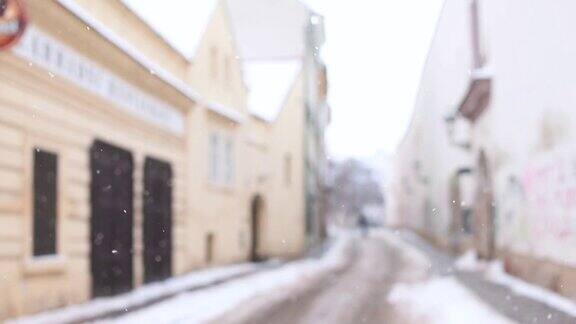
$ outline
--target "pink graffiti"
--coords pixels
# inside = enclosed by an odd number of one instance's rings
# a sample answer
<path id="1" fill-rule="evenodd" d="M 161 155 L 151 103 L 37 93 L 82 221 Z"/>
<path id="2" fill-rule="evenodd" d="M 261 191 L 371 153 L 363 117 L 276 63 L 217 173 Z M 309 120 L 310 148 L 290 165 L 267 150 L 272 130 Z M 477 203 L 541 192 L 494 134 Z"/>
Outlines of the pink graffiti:
<path id="1" fill-rule="evenodd" d="M 574 224 L 576 224 L 576 220 L 573 219 L 576 214 L 576 163 L 571 163 L 570 159 L 560 157 L 546 163 L 534 163 L 525 169 L 522 179 L 522 184 L 525 192 L 527 216 L 530 227 L 530 231 L 534 237 L 551 236 L 561 240 L 565 240 L 571 237 L 575 234 Z"/>

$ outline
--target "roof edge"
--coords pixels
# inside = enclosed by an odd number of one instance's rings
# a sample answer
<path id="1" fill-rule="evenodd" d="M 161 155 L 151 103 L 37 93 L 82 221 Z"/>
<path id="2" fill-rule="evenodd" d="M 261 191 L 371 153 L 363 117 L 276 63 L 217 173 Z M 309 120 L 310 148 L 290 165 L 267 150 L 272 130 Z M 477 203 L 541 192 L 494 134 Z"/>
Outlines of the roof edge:
<path id="1" fill-rule="evenodd" d="M 183 59 L 190 63 L 191 63 L 191 59 L 184 53 L 176 47 L 162 35 L 159 31 L 146 21 L 143 16 L 134 10 L 133 10 L 131 6 L 126 3 L 125 0 L 116 0 L 127 9 L 143 24 L 160 39 L 161 39 L 163 43 L 169 47 Z"/>
<path id="2" fill-rule="evenodd" d="M 115 33 L 111 29 L 95 18 L 86 10 L 72 0 L 56 0 L 61 6 L 89 26 L 96 32 L 131 58 L 144 68 L 148 70 L 162 81 L 175 89 L 189 99 L 195 102 L 201 101 L 199 94 L 183 81 L 179 79 L 157 64 L 140 53 L 137 49 Z"/>

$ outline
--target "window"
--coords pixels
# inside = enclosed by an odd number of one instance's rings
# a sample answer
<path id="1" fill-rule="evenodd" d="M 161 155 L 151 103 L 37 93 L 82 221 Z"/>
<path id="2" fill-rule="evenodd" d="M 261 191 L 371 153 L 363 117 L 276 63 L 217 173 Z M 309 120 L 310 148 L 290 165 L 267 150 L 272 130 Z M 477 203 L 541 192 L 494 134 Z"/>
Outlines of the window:
<path id="1" fill-rule="evenodd" d="M 234 144 L 232 138 L 218 133 L 213 133 L 210 137 L 210 181 L 216 184 L 226 185 L 230 185 L 233 183 L 235 171 L 234 150 Z"/>
<path id="2" fill-rule="evenodd" d="M 219 175 L 219 155 L 220 139 L 218 134 L 212 134 L 210 137 L 210 180 L 215 183 L 219 182 L 218 181 Z"/>
<path id="3" fill-rule="evenodd" d="M 473 224 L 472 226 L 473 220 L 473 210 L 470 208 L 464 208 L 462 211 L 462 223 L 463 223 L 462 227 L 462 231 L 466 234 L 472 234 L 473 228 Z"/>
<path id="4" fill-rule="evenodd" d="M 292 181 L 292 158 L 290 154 L 286 154 L 284 158 L 284 181 L 287 186 L 290 186 Z"/>
<path id="5" fill-rule="evenodd" d="M 56 254 L 56 225 L 57 203 L 57 155 L 38 149 L 34 149 L 33 202 L 33 256 L 39 256 Z"/>
<path id="6" fill-rule="evenodd" d="M 225 174 L 225 182 L 230 185 L 233 181 L 234 175 L 234 154 L 233 143 L 231 138 L 227 138 L 225 142 L 224 153 L 224 163 L 226 164 L 224 169 L 226 173 Z"/>

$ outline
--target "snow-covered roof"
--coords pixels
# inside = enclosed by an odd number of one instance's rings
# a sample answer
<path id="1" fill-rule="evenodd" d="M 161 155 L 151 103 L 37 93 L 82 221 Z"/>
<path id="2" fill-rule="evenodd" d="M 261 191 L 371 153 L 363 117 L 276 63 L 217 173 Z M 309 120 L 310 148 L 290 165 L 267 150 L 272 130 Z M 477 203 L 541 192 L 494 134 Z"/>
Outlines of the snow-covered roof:
<path id="1" fill-rule="evenodd" d="M 220 0 L 226 2 L 237 47 L 242 61 L 244 82 L 249 90 L 248 99 L 248 108 L 252 114 L 268 122 L 272 122 L 278 116 L 301 69 L 306 44 L 305 29 L 312 10 L 298 0 Z M 193 58 L 201 41 L 205 29 L 219 0 L 186 1 L 178 0 L 121 0 L 172 46 L 188 58 Z M 241 119 L 230 114 L 231 109 L 222 109 L 221 105 L 212 103 L 207 106 L 218 113 L 227 112 L 226 116 L 236 121 Z"/>
<path id="2" fill-rule="evenodd" d="M 248 60 L 243 63 L 243 69 L 244 79 L 249 92 L 248 99 L 248 110 L 254 115 L 268 122 L 274 121 L 282 109 L 296 79 L 301 69 L 302 64 L 301 60 L 294 59 L 292 60 L 262 60 L 252 61 Z"/>
<path id="3" fill-rule="evenodd" d="M 311 11 L 308 7 L 298 0 L 226 0 L 234 32 L 242 59 L 260 59 L 301 57 L 305 49 L 305 27 Z M 185 1 L 181 0 L 120 0 L 127 6 L 165 40 L 170 45 L 184 56 L 190 59 L 194 57 L 204 32 L 211 18 L 213 11 L 220 0 Z"/>
<path id="4" fill-rule="evenodd" d="M 491 79 L 493 75 L 493 70 L 491 66 L 485 66 L 478 68 L 474 69 L 470 72 L 471 76 L 471 78 L 475 80 L 486 79 Z"/>
<path id="5" fill-rule="evenodd" d="M 107 40 L 126 54 L 147 70 L 152 72 L 160 79 L 167 84 L 171 86 L 190 99 L 194 101 L 199 101 L 200 97 L 191 87 L 154 62 L 150 60 L 140 53 L 137 49 L 127 42 L 119 35 L 115 33 L 104 24 L 93 17 L 89 12 L 84 9 L 73 0 L 57 0 L 59 4 L 77 17 Z"/>
<path id="6" fill-rule="evenodd" d="M 149 25 L 174 48 L 184 56 L 190 59 L 194 57 L 200 43 L 206 27 L 219 0 L 196 0 L 192 1 L 178 0 L 122 0 L 129 8 L 145 22 Z"/>
<path id="7" fill-rule="evenodd" d="M 243 59 L 280 59 L 302 57 L 305 50 L 305 30 L 310 11 L 304 4 L 297 0 L 227 0 L 232 24 L 238 48 Z"/>
<path id="8" fill-rule="evenodd" d="M 232 27 L 238 50 L 243 62 L 243 77 L 248 90 L 248 110 L 255 116 L 265 121 L 270 122 L 274 121 L 280 113 L 302 67 L 302 61 L 306 48 L 306 28 L 311 12 L 303 3 L 297 0 L 226 0 L 229 12 Z"/>
<path id="9" fill-rule="evenodd" d="M 244 116 L 234 108 L 228 107 L 216 102 L 205 102 L 205 107 L 209 110 L 215 113 L 236 123 L 243 123 L 245 120 Z"/>

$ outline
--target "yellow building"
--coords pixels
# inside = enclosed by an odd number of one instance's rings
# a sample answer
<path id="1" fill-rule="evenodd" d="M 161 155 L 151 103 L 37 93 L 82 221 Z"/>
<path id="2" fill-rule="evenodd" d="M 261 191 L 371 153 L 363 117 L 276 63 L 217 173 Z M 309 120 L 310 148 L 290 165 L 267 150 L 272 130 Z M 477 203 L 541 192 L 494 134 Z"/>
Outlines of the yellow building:
<path id="1" fill-rule="evenodd" d="M 257 116 L 251 108 L 250 102 L 256 96 L 255 89 L 247 89 L 247 69 L 243 62 L 230 18 L 230 9 L 226 1 L 221 1 L 215 10 L 195 54 L 189 74 L 189 81 L 207 102 L 205 110 L 199 110 L 191 127 L 192 135 L 200 144 L 191 150 L 191 159 L 198 158 L 198 168 L 190 180 L 192 188 L 191 201 L 195 214 L 199 215 L 197 228 L 203 229 L 205 261 L 229 262 L 248 258 L 254 260 L 273 255 L 296 255 L 304 249 L 303 190 L 302 145 L 303 141 L 304 103 L 302 97 L 303 88 L 297 67 L 285 82 L 290 86 L 274 105 L 267 106 L 272 110 L 277 109 L 280 116 L 269 121 Z"/>
<path id="2" fill-rule="evenodd" d="M 192 60 L 179 52 L 120 0 L 27 0 L 26 6 L 28 21 L 26 32 L 15 46 L 0 53 L 0 273 L 0 319 L 22 315 L 86 301 L 94 297 L 116 295 L 146 283 L 185 273 L 212 264 L 222 264 L 273 256 L 297 256 L 306 248 L 304 143 L 306 114 L 304 64 L 296 61 L 288 68 L 278 70 L 285 85 L 282 98 L 276 98 L 269 113 L 255 112 L 253 103 L 263 91 L 259 70 L 266 67 L 263 62 L 250 64 L 241 58 L 226 2 L 219 3 Z"/>

